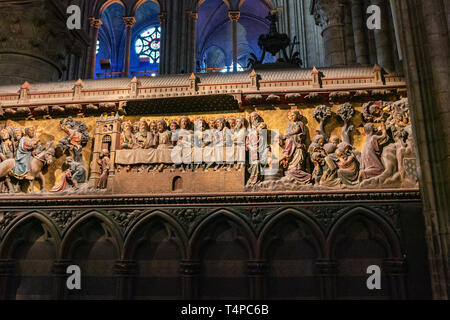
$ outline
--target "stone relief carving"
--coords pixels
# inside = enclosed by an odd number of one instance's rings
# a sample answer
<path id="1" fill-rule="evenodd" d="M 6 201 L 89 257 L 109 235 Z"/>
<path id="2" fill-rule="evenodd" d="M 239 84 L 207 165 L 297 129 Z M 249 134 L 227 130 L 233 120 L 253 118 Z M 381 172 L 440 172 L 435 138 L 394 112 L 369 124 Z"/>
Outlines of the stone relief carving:
<path id="1" fill-rule="evenodd" d="M 69 117 L 60 121 L 60 130 L 67 135 L 55 147 L 51 141 L 43 146 L 32 127 L 22 128 L 7 127 L 0 131 L 0 191 L 9 193 L 24 191 L 26 180 L 30 182 L 32 192 L 34 179 L 41 179 L 45 191 L 45 179 L 42 173 L 44 166 L 52 163 L 54 157 L 65 155 L 62 175 L 50 192 L 68 191 L 83 194 L 89 192 L 112 192 L 111 185 L 119 173 L 126 179 L 132 180 L 141 175 L 143 180 L 135 180 L 138 185 L 166 183 L 167 179 L 174 179 L 170 190 L 183 190 L 181 176 L 177 178 L 176 174 L 196 173 L 187 177 L 192 180 L 201 175 L 207 177 L 199 183 L 197 192 L 208 192 L 208 184 L 216 183 L 215 178 L 221 173 L 226 184 L 228 176 L 235 175 L 239 191 L 273 191 L 323 189 L 351 189 L 391 187 L 418 187 L 417 164 L 410 120 L 408 100 L 405 98 L 397 101 L 371 101 L 362 105 L 361 113 L 355 111 L 355 106 L 348 102 L 339 105 L 335 113 L 331 111 L 331 105 L 317 105 L 312 114 L 314 120 L 308 122 L 300 110 L 294 108 L 287 112 L 288 120 L 283 134 L 268 126 L 260 112 L 250 112 L 248 118 L 236 116 L 208 118 L 183 116 L 177 121 L 164 119 L 148 121 L 144 119 L 132 122 L 117 115 L 109 118 L 102 115 L 97 121 L 91 159 L 83 159 L 83 149 L 91 137 L 86 123 Z M 366 136 L 364 144 L 359 140 L 358 148 L 353 145 L 355 134 Z M 86 169 L 85 160 L 90 161 L 90 171 Z M 336 126 L 343 123 L 342 130 L 336 132 Z M 315 127 L 319 127 L 312 135 L 311 126 Z M 362 116 L 356 121 L 356 115 Z M 119 192 L 127 193 L 126 189 Z"/>
<path id="2" fill-rule="evenodd" d="M 43 147 L 34 127 L 18 128 L 20 127 L 4 127 L 0 133 L 1 138 L 0 151 L 0 183 L 1 191 L 11 193 L 24 191 L 27 184 L 29 192 L 34 192 L 33 188 L 35 179 L 40 179 L 43 188 L 45 191 L 45 178 L 42 172 L 44 167 L 52 163 L 55 152 L 54 142 L 50 141 Z"/>

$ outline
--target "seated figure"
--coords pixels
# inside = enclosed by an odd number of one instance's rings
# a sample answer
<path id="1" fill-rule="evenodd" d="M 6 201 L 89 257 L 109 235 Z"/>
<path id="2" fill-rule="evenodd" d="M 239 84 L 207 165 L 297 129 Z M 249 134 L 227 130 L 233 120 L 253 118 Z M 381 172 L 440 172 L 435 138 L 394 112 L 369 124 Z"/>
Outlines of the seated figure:
<path id="1" fill-rule="evenodd" d="M 121 130 L 120 143 L 121 149 L 133 149 L 135 144 L 135 140 L 134 135 L 132 131 L 132 126 L 130 122 L 126 121 L 121 124 Z"/>
<path id="2" fill-rule="evenodd" d="M 356 157 L 350 149 L 349 153 L 342 149 L 338 149 L 335 153 L 338 159 L 336 162 L 339 168 L 337 172 L 339 178 L 342 184 L 349 186 L 357 186 L 359 183 L 358 177 L 359 175 L 359 163 Z"/>
<path id="3" fill-rule="evenodd" d="M 148 125 L 146 121 L 144 120 L 140 120 L 139 123 L 139 131 L 135 134 L 134 139 L 135 141 L 134 148 L 139 149 L 146 149 L 150 148 L 151 138 L 151 133 L 149 133 L 148 129 Z"/>

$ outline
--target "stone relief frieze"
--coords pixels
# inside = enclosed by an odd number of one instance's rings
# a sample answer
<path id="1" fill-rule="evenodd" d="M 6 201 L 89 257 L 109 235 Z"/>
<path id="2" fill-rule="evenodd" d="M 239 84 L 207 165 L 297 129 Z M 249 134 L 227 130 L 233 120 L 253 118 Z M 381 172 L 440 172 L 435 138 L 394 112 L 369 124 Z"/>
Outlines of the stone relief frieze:
<path id="1" fill-rule="evenodd" d="M 18 193 L 37 192 L 33 181 L 40 180 L 41 194 L 47 194 L 48 174 L 52 175 L 50 194 L 136 194 L 250 192 L 269 191 L 350 190 L 394 188 L 418 188 L 418 171 L 407 98 L 394 101 L 381 100 L 363 103 L 345 102 L 335 105 L 318 104 L 313 108 L 305 109 L 295 106 L 285 111 L 250 111 L 246 114 L 191 116 L 147 119 L 116 114 L 103 114 L 97 119 L 67 117 L 54 126 L 28 126 L 6 125 L 0 132 L 0 192 L 5 193 Z M 41 123 L 54 120 L 41 119 Z"/>

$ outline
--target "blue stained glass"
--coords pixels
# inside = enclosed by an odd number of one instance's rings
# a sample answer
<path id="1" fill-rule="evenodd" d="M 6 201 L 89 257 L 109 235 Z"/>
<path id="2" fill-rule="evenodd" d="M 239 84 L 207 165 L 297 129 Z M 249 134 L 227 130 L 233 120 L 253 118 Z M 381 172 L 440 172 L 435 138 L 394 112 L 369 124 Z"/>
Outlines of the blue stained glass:
<path id="1" fill-rule="evenodd" d="M 146 29 L 142 32 L 140 34 L 135 41 L 135 50 L 137 54 L 141 57 L 148 57 L 151 64 L 159 63 L 160 51 L 161 26 L 154 26 Z"/>

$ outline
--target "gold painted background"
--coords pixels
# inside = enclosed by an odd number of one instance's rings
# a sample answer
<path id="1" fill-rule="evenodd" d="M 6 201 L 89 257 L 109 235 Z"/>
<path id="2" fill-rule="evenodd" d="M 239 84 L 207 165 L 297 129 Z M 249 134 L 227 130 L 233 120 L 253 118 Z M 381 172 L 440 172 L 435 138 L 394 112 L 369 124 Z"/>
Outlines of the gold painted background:
<path id="1" fill-rule="evenodd" d="M 303 116 L 302 120 L 305 124 L 307 129 L 307 147 L 315 135 L 319 125 L 313 116 L 315 105 L 279 105 L 271 107 L 265 106 L 256 108 L 256 110 L 261 116 L 267 125 L 268 129 L 277 130 L 284 135 L 288 122 L 287 116 L 291 108 L 297 108 Z M 3 121 L 2 126 L 23 127 L 32 126 L 36 128 L 37 133 L 40 138 L 43 145 L 47 142 L 53 140 L 55 143 L 55 148 L 60 139 L 64 138 L 67 135 L 59 129 L 59 125 L 61 118 L 56 119 L 18 120 L 20 121 L 9 120 Z M 148 116 L 124 116 L 121 118 L 132 122 L 144 119 L 148 121 L 155 120 L 164 119 L 168 122 L 172 120 L 179 120 L 180 116 L 188 115 L 192 122 L 201 117 L 207 121 L 222 116 L 226 118 L 242 116 L 248 119 L 249 114 L 255 109 L 246 109 L 242 112 L 232 113 L 214 112 L 216 113 L 199 113 L 183 114 L 171 116 L 160 115 Z M 44 175 L 46 179 L 46 190 L 51 189 L 55 184 L 59 183 L 63 172 L 67 168 L 63 167 L 66 156 L 65 155 L 54 159 L 54 161 L 48 168 L 44 169 Z M 363 133 L 361 111 L 361 103 L 353 103 L 355 110 L 355 114 L 351 121 L 355 128 L 351 133 L 352 143 L 358 150 L 362 150 L 365 140 Z M 76 120 L 84 122 L 88 127 L 90 136 L 90 140 L 83 149 L 83 157 L 86 168 L 89 173 L 91 158 L 92 160 L 93 139 L 97 117 L 72 117 Z M 328 121 L 325 128 L 328 135 L 336 135 L 342 139 L 342 132 L 343 123 L 336 113 L 339 106 L 339 103 L 332 106 L 332 116 Z M 35 191 L 40 191 L 41 187 L 40 183 L 35 183 Z"/>

